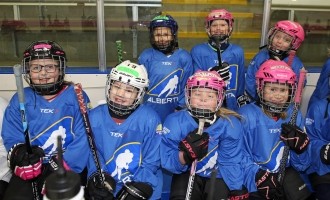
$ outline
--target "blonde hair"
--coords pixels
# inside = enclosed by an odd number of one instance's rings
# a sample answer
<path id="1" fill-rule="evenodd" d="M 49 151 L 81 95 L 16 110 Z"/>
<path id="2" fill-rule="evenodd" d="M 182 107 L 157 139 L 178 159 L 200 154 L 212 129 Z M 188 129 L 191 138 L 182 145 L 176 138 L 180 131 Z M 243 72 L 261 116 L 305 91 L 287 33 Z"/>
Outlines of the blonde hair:
<path id="1" fill-rule="evenodd" d="M 222 107 L 217 111 L 216 115 L 221 118 L 224 118 L 230 121 L 229 117 L 227 116 L 233 116 L 239 119 L 240 121 L 242 118 L 243 117 L 236 112 L 232 110 Z"/>

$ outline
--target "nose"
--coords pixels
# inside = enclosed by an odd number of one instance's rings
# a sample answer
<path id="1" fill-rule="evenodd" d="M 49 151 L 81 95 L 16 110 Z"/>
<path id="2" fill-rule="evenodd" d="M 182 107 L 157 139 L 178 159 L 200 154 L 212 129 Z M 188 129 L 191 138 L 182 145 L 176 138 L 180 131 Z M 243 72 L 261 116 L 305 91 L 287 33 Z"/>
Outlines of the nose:
<path id="1" fill-rule="evenodd" d="M 120 88 L 119 90 L 118 88 L 116 95 L 122 97 L 124 97 L 125 91 L 125 90 Z"/>

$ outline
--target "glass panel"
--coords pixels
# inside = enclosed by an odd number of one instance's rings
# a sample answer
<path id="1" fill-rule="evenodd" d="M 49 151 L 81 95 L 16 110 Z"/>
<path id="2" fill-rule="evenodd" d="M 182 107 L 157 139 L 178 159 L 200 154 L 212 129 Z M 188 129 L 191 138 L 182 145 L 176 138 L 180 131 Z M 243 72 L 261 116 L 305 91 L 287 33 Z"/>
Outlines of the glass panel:
<path id="1" fill-rule="evenodd" d="M 166 0 L 143 0 L 139 1 L 133 0 L 129 1 L 119 0 L 105 0 L 104 3 L 106 52 L 107 66 L 113 66 L 118 62 L 116 46 L 116 41 L 121 40 L 123 45 L 124 59 L 135 61 L 143 49 L 150 47 L 149 40 L 148 24 L 152 18 L 162 12 L 172 15 L 179 23 L 179 46 L 189 51 L 196 44 L 207 41 L 207 35 L 204 28 L 204 18 L 211 9 L 225 8 L 231 12 L 235 18 L 234 31 L 231 38 L 231 42 L 242 46 L 245 51 L 246 65 L 257 52 L 260 44 L 263 4 L 263 0 L 186 0 L 182 1 Z M 54 0 L 50 1 L 40 0 L 24 0 L 20 1 L 0 1 L 0 22 L 1 26 L 0 37 L 0 66 L 11 66 L 21 61 L 23 51 L 32 41 L 44 39 L 54 40 L 61 45 L 67 54 L 69 66 L 98 66 L 98 51 L 96 27 L 96 0 Z"/>

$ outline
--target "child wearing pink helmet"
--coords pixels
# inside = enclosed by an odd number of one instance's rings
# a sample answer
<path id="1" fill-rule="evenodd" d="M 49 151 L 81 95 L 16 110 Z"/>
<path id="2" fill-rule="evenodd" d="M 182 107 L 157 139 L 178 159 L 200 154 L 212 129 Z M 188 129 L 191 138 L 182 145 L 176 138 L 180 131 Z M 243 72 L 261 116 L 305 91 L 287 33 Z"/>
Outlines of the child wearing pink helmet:
<path id="1" fill-rule="evenodd" d="M 162 167 L 174 174 L 171 187 L 170 199 L 185 199 L 191 167 L 197 159 L 195 174 L 195 183 L 192 187 L 191 200 L 214 199 L 247 199 L 248 195 L 247 191 L 243 185 L 243 172 L 240 163 L 242 159 L 242 128 L 238 114 L 234 112 L 222 107 L 225 90 L 225 83 L 218 73 L 213 71 L 198 71 L 188 79 L 185 89 L 185 93 L 187 109 L 173 113 L 167 117 L 164 123 L 163 133 L 163 137 L 161 145 L 161 161 Z M 204 127 L 200 136 L 198 133 L 201 120 L 205 120 Z M 216 174 L 216 178 L 210 178 L 213 170 Z M 210 190 L 211 186 L 214 186 L 214 190 Z"/>
<path id="2" fill-rule="evenodd" d="M 303 68 L 303 64 L 301 60 L 295 55 L 298 49 L 304 40 L 305 36 L 304 30 L 301 25 L 297 22 L 292 21 L 288 20 L 282 20 L 284 21 L 279 21 L 269 30 L 268 35 L 268 44 L 255 56 L 250 63 L 247 70 L 245 80 L 245 88 L 246 92 L 250 98 L 254 101 L 258 100 L 258 96 L 256 92 L 256 84 L 255 86 L 256 79 L 255 75 L 258 70 L 262 64 L 266 61 L 270 59 L 275 60 L 280 60 L 286 62 L 293 70 L 299 79 L 299 71 Z"/>
<path id="3" fill-rule="evenodd" d="M 310 150 L 309 139 L 307 135 L 304 131 L 304 121 L 300 111 L 297 111 L 297 115 L 293 114 L 293 106 L 290 106 L 293 101 L 296 94 L 297 86 L 297 80 L 294 71 L 284 61 L 268 60 L 260 66 L 256 74 L 256 91 L 260 101 L 248 104 L 242 107 L 238 111 L 243 117 L 242 123 L 244 128 L 244 152 L 245 156 L 243 161 L 245 170 L 245 183 L 250 193 L 250 199 L 279 199 L 302 200 L 308 198 L 311 194 L 305 183 L 301 178 L 299 171 L 303 171 L 307 169 L 310 163 Z M 284 146 L 289 147 L 289 154 L 288 159 L 284 168 L 280 167 L 283 157 Z M 296 116 L 295 123 L 291 120 L 292 115 Z M 283 180 L 279 179 L 279 175 L 283 176 Z M 282 168 L 285 173 L 281 172 Z"/>

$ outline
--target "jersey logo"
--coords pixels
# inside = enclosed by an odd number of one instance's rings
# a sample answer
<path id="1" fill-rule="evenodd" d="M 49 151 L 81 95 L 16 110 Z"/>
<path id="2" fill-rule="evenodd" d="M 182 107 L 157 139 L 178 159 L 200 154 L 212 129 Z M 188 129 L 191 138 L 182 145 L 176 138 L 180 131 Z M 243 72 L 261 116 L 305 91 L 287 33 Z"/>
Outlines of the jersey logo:
<path id="1" fill-rule="evenodd" d="M 134 157 L 133 153 L 131 153 L 129 149 L 127 149 L 122 153 L 120 153 L 117 157 L 115 161 L 116 166 L 114 171 L 111 174 L 112 178 L 113 177 L 117 175 L 119 180 L 120 178 L 121 180 L 122 170 L 128 170 L 129 168 L 129 164 L 133 161 L 133 157 Z"/>
<path id="2" fill-rule="evenodd" d="M 71 128 L 72 128 L 72 124 L 73 122 L 72 117 L 65 117 L 48 127 L 42 132 L 37 135 L 31 142 L 36 140 L 38 146 L 41 146 L 44 150 L 46 155 L 45 156 L 44 160 L 47 161 L 52 156 L 56 154 L 57 150 L 57 137 L 60 136 L 62 137 L 62 143 L 64 152 L 65 150 L 67 145 L 70 144 L 73 139 L 74 135 Z"/>
<path id="3" fill-rule="evenodd" d="M 274 148 L 271 152 L 271 154 L 268 160 L 264 161 L 266 162 L 256 163 L 259 165 L 264 169 L 266 169 L 272 172 L 277 172 L 279 168 L 281 160 L 283 156 L 284 147 L 284 143 L 283 142 L 279 142 Z M 288 161 L 286 162 L 289 162 L 289 158 Z"/>
<path id="4" fill-rule="evenodd" d="M 198 171 L 197 169 L 196 173 L 203 173 L 205 175 L 209 175 L 214 167 L 215 167 L 217 160 L 218 156 L 218 152 L 216 150 L 214 154 L 214 155 L 208 159 L 208 162 L 207 160 L 206 165 L 204 162 L 198 163 L 197 167 Z M 198 165 L 203 165 L 201 166 Z"/>
<path id="5" fill-rule="evenodd" d="M 112 177 L 119 181 L 126 182 L 130 180 L 130 176 L 132 176 L 138 168 L 140 165 L 141 158 L 140 147 L 141 144 L 137 142 L 132 142 L 134 143 L 128 143 L 122 146 L 118 149 L 115 152 L 111 158 L 107 163 L 109 171 L 110 172 Z"/>
<path id="6" fill-rule="evenodd" d="M 148 91 L 148 94 L 151 96 L 155 96 L 163 98 L 174 96 L 176 96 L 180 93 L 181 89 L 180 86 L 179 81 L 181 78 L 183 69 L 178 69 L 170 74 L 153 87 Z"/>
<path id="7" fill-rule="evenodd" d="M 226 90 L 227 92 L 231 90 L 237 90 L 237 86 L 238 74 L 238 65 L 236 64 L 230 64 L 232 65 L 228 65 L 230 66 L 229 73 L 229 78 L 226 83 L 227 83 L 227 88 Z"/>

